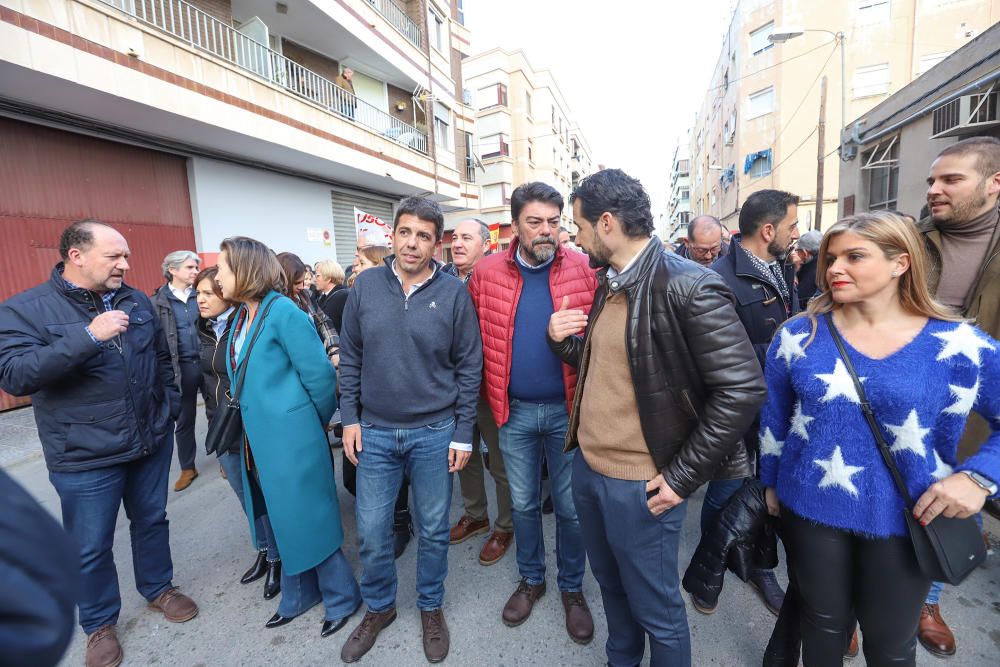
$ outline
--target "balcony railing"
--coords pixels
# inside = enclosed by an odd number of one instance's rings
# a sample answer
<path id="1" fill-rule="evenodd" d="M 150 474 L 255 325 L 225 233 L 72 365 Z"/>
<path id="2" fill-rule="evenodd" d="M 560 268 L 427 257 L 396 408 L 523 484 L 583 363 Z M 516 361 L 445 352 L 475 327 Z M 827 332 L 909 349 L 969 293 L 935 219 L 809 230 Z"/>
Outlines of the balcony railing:
<path id="1" fill-rule="evenodd" d="M 404 9 L 400 7 L 392 0 L 367 0 L 375 9 L 379 13 L 392 25 L 403 34 L 405 38 L 418 48 L 421 48 L 421 35 L 420 30 L 416 23 L 406 14 Z"/>
<path id="2" fill-rule="evenodd" d="M 337 86 L 333 82 L 287 58 L 240 31 L 181 0 L 101 0 L 101 1 L 181 40 L 321 106 L 331 112 L 361 125 L 424 154 L 428 154 L 428 140 L 426 134 Z"/>

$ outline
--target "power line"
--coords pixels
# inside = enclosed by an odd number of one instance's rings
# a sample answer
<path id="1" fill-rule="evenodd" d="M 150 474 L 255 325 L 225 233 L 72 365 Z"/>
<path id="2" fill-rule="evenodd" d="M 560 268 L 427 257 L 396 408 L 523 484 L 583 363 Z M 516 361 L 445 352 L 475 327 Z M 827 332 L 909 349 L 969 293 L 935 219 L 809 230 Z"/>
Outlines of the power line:
<path id="1" fill-rule="evenodd" d="M 836 45 L 824 63 L 819 70 L 815 79 L 809 85 L 803 98 L 795 109 L 785 122 L 783 126 L 773 141 L 776 142 L 790 126 L 792 120 L 805 103 L 810 97 L 811 90 L 823 74 L 826 68 L 838 48 Z"/>
<path id="2" fill-rule="evenodd" d="M 708 88 L 705 92 L 710 92 L 726 88 L 731 84 L 754 76 L 758 74 L 780 66 L 810 54 L 829 45 L 831 42 L 825 42 L 800 54 L 791 57 L 735 79 L 731 79 L 727 82 L 718 86 Z M 832 43 L 836 43 L 836 38 Z"/>
<path id="3" fill-rule="evenodd" d="M 772 167 L 771 172 L 772 177 L 776 170 L 795 154 L 798 150 L 802 148 L 817 131 L 819 127 L 814 127 L 813 129 L 796 148 L 784 156 L 784 158 L 776 165 Z"/>

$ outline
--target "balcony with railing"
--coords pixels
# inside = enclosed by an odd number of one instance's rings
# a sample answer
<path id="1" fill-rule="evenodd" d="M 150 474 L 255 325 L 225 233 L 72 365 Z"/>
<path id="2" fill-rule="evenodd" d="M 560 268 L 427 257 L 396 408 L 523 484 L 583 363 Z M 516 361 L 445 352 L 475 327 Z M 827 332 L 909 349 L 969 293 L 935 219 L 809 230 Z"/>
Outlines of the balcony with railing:
<path id="1" fill-rule="evenodd" d="M 425 133 L 350 93 L 326 78 L 271 49 L 248 34 L 253 29 L 244 24 L 242 32 L 182 0 L 99 0 L 104 3 L 124 12 L 141 22 L 165 32 L 197 49 L 207 52 L 253 75 L 261 78 L 315 104 L 344 119 L 358 124 L 385 137 L 427 155 L 428 139 Z"/>
<path id="2" fill-rule="evenodd" d="M 418 26 L 406 13 L 406 11 L 392 0 L 366 0 L 369 4 L 410 42 L 419 49 L 421 46 L 421 33 Z"/>

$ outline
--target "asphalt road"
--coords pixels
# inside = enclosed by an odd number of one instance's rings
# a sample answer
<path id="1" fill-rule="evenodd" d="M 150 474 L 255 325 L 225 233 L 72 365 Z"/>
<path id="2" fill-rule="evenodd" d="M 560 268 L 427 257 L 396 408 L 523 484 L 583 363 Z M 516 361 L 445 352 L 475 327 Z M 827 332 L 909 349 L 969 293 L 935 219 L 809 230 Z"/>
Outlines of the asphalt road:
<path id="1" fill-rule="evenodd" d="M 319 637 L 323 611 L 318 606 L 286 626 L 269 631 L 262 626 L 277 608 L 277 600 L 262 600 L 262 581 L 244 587 L 237 581 L 254 557 L 244 516 L 227 482 L 220 477 L 217 463 L 201 454 L 197 463 L 201 475 L 186 492 L 170 492 L 168 509 L 176 584 L 197 601 L 202 613 L 187 624 L 173 625 L 149 610 L 134 588 L 127 522 L 122 511 L 114 544 L 123 600 L 118 632 L 125 651 L 125 665 L 163 665 L 201 667 L 338 664 L 341 644 L 360 617 L 360 612 L 345 629 L 326 639 Z M 512 552 L 491 568 L 478 565 L 479 537 L 450 548 L 445 611 L 452 639 L 447 665 L 604 665 L 605 624 L 598 586 L 588 571 L 583 590 L 593 610 L 597 631 L 593 643 L 583 647 L 571 642 L 564 629 L 562 607 L 555 586 L 554 518 L 545 516 L 549 593 L 539 601 L 529 621 L 516 629 L 502 624 L 500 610 L 519 580 Z M 717 613 L 703 617 L 688 606 L 695 665 L 759 665 L 774 621 L 749 587 L 730 575 Z M 987 519 L 994 546 L 990 559 L 961 588 L 945 589 L 942 610 L 958 636 L 959 654 L 948 662 L 961 667 L 1000 666 L 1000 559 L 996 554 L 1000 523 Z M 361 665 L 424 665 L 414 583 L 416 541 L 397 562 L 399 578 L 398 620 L 382 633 L 374 649 L 361 661 Z M 6 469 L 58 518 L 60 506 L 35 445 L 19 443 L 31 455 L 3 463 Z M 701 503 L 701 492 L 691 499 L 681 547 L 681 563 L 685 566 L 698 540 L 697 520 Z M 352 496 L 342 491 L 341 500 L 346 530 L 345 553 L 359 574 Z M 62 664 L 83 665 L 86 639 L 79 630 Z M 18 437 L 31 439 L 31 429 L 23 424 L 24 410 L 6 416 L 19 424 Z M 456 479 L 451 514 L 453 522 L 462 515 L 461 499 Z M 918 648 L 918 666 L 945 664 Z M 199 443 L 206 425 L 199 419 Z"/>

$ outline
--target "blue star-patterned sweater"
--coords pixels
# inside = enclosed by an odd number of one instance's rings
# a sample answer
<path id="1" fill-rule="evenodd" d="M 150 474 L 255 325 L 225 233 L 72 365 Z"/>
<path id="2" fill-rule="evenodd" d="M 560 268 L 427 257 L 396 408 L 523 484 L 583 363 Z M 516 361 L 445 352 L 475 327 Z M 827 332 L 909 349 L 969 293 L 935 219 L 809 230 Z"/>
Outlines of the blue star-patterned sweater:
<path id="1" fill-rule="evenodd" d="M 769 397 L 762 411 L 760 431 L 760 478 L 766 486 L 775 488 L 780 501 L 797 514 L 818 523 L 870 537 L 905 536 L 904 501 L 895 486 L 860 407 L 857 392 L 823 318 L 818 319 L 815 338 L 806 346 L 812 323 L 805 317 L 792 319 L 782 327 L 769 348 L 765 369 Z M 975 471 L 1000 483 L 1000 344 L 970 324 L 931 320 L 909 344 L 882 360 L 871 359 L 844 343 L 914 502 L 936 480 L 963 469 Z M 957 446 L 970 410 L 979 413 L 989 422 L 992 433 L 976 454 L 957 466 Z"/>

